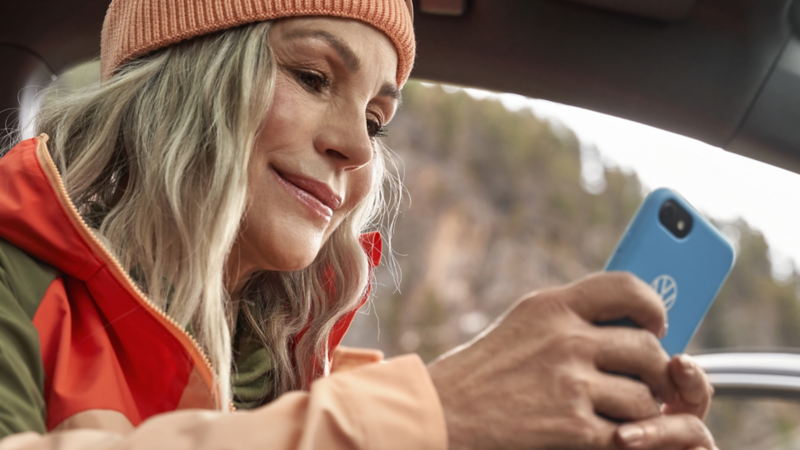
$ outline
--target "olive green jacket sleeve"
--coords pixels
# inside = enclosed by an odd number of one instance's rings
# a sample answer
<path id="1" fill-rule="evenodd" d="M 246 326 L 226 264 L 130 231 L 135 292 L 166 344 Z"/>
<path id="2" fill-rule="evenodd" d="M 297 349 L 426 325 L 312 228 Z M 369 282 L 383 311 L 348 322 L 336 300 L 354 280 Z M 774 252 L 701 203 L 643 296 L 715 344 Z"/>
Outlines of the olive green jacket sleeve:
<path id="1" fill-rule="evenodd" d="M 4 240 L 0 240 L 0 440 L 7 435 L 26 431 L 45 432 L 45 402 L 43 393 L 45 374 L 42 362 L 38 333 L 32 322 L 37 309 L 48 287 L 58 274 L 55 270 L 37 261 Z"/>

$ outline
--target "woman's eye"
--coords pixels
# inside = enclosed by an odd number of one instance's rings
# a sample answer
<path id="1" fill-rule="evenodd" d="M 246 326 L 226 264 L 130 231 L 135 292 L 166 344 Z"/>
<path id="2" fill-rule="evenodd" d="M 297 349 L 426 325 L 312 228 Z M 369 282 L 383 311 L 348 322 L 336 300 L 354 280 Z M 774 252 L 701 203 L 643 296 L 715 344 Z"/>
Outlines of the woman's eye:
<path id="1" fill-rule="evenodd" d="M 328 79 L 324 75 L 312 72 L 300 71 L 296 72 L 297 79 L 309 88 L 316 91 L 320 92 L 325 89 L 328 85 Z"/>
<path id="2" fill-rule="evenodd" d="M 386 128 L 381 125 L 378 121 L 372 120 L 367 120 L 367 128 L 369 136 L 374 138 L 377 137 L 386 137 Z"/>

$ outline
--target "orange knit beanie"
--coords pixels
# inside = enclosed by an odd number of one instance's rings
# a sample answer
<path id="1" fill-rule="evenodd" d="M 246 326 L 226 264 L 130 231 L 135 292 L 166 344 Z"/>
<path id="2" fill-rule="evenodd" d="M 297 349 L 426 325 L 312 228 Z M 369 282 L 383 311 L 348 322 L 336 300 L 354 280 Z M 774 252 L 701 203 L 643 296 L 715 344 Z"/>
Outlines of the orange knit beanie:
<path id="1" fill-rule="evenodd" d="M 414 64 L 415 44 L 412 22 L 411 0 L 112 0 L 103 25 L 101 45 L 101 75 L 103 80 L 109 79 L 118 68 L 125 63 L 153 51 L 190 38 L 249 23 L 294 16 L 330 16 L 355 19 L 368 23 L 385 33 L 395 45 L 398 55 L 397 82 L 400 87 L 405 83 Z"/>

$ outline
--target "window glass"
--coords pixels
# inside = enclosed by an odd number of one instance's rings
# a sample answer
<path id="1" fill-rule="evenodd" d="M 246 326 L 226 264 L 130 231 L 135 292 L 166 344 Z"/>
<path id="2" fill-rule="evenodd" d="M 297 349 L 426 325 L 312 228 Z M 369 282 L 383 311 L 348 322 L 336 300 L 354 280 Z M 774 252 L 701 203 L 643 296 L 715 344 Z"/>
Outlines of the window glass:
<path id="1" fill-rule="evenodd" d="M 35 115 L 39 108 L 42 102 L 46 102 L 50 97 L 64 94 L 78 88 L 90 85 L 100 80 L 100 64 L 99 60 L 93 60 L 75 66 L 66 71 L 54 79 L 52 85 L 58 89 L 44 91 L 44 86 L 31 87 L 25 90 L 26 93 L 33 93 L 33 95 L 26 95 L 21 104 L 21 130 L 23 139 L 32 138 L 35 134 L 35 125 L 33 122 Z"/>
<path id="2" fill-rule="evenodd" d="M 67 90 L 87 86 L 99 82 L 100 78 L 100 60 L 93 60 L 74 66 L 59 76 L 56 81 L 60 88 Z"/>
<path id="3" fill-rule="evenodd" d="M 414 82 L 404 88 L 404 106 L 390 126 L 385 142 L 402 159 L 409 198 L 395 227 L 394 248 L 402 277 L 397 287 L 385 267 L 377 271 L 377 293 L 373 309 L 360 315 L 345 343 L 382 348 L 388 355 L 417 351 L 426 361 L 475 335 L 517 298 L 533 290 L 565 283 L 601 269 L 647 191 L 663 186 L 674 188 L 714 221 L 737 247 L 738 261 L 689 349 L 689 353 L 726 348 L 800 348 L 799 279 L 796 261 L 800 260 L 800 240 L 795 236 L 800 213 L 800 175 L 647 126 L 583 110 L 518 96 Z"/>

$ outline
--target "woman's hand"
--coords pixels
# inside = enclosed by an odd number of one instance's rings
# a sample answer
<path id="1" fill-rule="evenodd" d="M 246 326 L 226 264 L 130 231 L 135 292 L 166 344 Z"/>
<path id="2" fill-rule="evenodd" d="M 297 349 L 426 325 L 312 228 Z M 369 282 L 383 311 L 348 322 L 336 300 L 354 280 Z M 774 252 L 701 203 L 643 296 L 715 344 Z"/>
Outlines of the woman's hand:
<path id="1" fill-rule="evenodd" d="M 662 409 L 665 414 L 672 415 L 685 413 L 694 415 L 703 420 L 708 412 L 714 391 L 705 373 L 693 359 L 687 355 L 676 355 L 669 362 L 668 369 L 674 384 L 677 388 L 678 394 L 672 403 L 665 404 Z"/>
<path id="2" fill-rule="evenodd" d="M 622 425 L 617 431 L 617 441 L 624 449 L 688 449 L 697 450 L 701 449 L 716 450 L 714 440 L 702 421 L 708 413 L 714 390 L 702 368 L 688 355 L 676 355 L 668 362 L 668 372 L 677 390 L 677 394 L 672 401 L 661 406 L 664 416 L 648 420 Z"/>
<path id="3" fill-rule="evenodd" d="M 607 273 L 590 277 L 568 286 L 536 293 L 520 301 L 482 335 L 434 362 L 428 369 L 442 401 L 452 448 L 593 448 L 690 449 L 696 447 L 713 448 L 713 441 L 699 418 L 707 408 L 708 400 L 697 396 L 697 371 L 686 378 L 663 351 L 656 337 L 664 335 L 666 314 L 659 296 L 646 284 L 628 273 Z M 643 328 L 598 327 L 594 323 L 629 316 Z M 664 401 L 669 416 L 663 415 L 657 399 Z M 624 373 L 638 376 L 639 380 L 611 374 Z M 608 417 L 627 422 L 622 427 Z"/>
<path id="4" fill-rule="evenodd" d="M 648 420 L 623 425 L 617 429 L 617 441 L 624 449 L 668 449 L 717 450 L 713 438 L 702 421 L 708 412 L 714 391 L 705 373 L 693 359 L 687 355 L 676 355 L 668 362 L 668 370 L 678 393 L 671 403 L 665 403 L 662 408 L 664 416 Z"/>
<path id="5" fill-rule="evenodd" d="M 651 419 L 621 425 L 617 431 L 617 442 L 622 449 L 641 450 L 717 450 L 712 436 L 700 418 L 691 414 L 679 414 L 675 415 L 666 415 Z"/>

